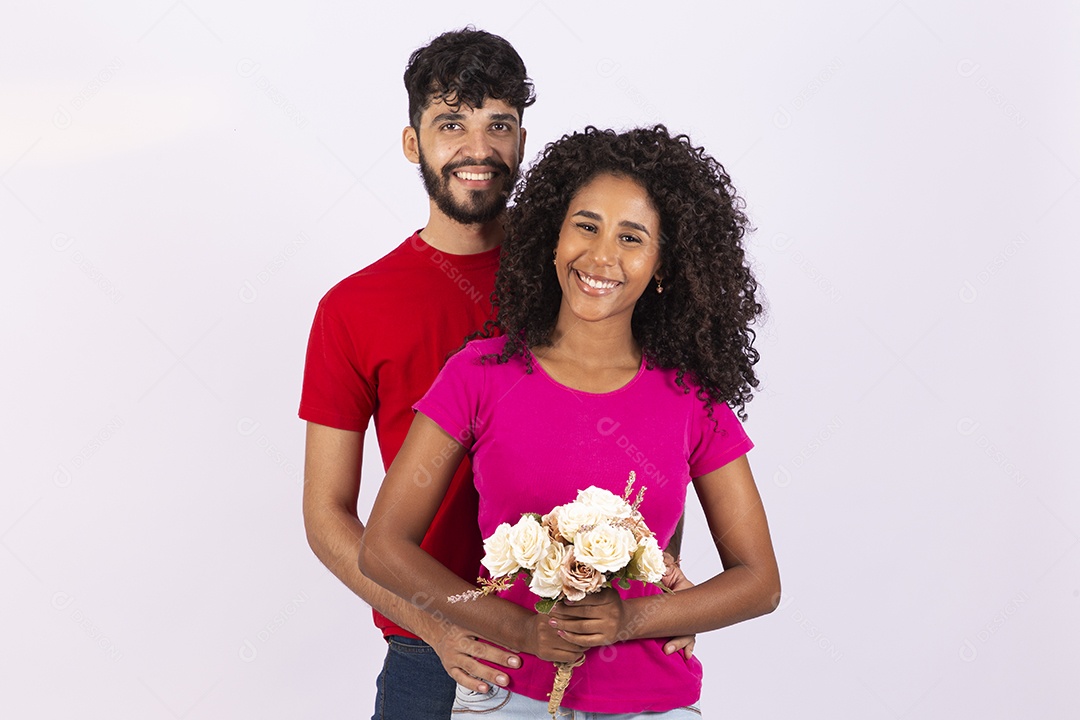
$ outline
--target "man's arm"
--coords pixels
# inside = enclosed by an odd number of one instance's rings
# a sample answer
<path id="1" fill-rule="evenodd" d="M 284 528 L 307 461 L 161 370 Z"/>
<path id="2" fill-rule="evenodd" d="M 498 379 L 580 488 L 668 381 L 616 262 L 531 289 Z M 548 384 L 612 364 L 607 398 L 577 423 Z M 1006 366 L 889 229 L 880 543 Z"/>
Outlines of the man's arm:
<path id="1" fill-rule="evenodd" d="M 341 430 L 309 422 L 307 427 L 303 500 L 303 513 L 308 542 L 315 554 L 334 575 L 372 607 L 398 625 L 412 631 L 434 647 L 448 673 L 459 684 L 481 692 L 488 692 L 487 681 L 504 687 L 508 682 L 508 676 L 479 662 L 478 658 L 507 667 L 520 667 L 520 659 L 505 650 L 477 641 L 476 636 L 448 622 L 441 622 L 368 579 L 358 570 L 357 561 L 364 528 L 357 515 L 362 457 L 363 433 Z"/>

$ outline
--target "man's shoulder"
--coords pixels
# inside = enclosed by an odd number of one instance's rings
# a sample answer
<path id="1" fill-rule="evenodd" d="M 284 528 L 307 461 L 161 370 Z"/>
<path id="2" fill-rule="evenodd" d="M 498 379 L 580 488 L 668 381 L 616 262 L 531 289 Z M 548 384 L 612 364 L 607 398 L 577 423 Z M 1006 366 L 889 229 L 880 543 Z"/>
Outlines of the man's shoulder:
<path id="1" fill-rule="evenodd" d="M 391 251 L 360 270 L 346 277 L 334 285 L 324 296 L 321 302 L 323 306 L 345 305 L 352 306 L 372 295 L 385 293 L 388 287 L 392 289 L 399 283 L 401 274 L 417 271 L 419 253 L 411 244 L 418 236 L 414 235 Z"/>

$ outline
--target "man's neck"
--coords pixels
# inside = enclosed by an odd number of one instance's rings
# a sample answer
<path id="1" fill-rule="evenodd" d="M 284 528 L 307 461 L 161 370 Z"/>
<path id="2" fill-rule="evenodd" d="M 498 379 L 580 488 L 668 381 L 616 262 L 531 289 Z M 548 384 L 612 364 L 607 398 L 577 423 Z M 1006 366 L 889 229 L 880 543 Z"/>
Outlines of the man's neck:
<path id="1" fill-rule="evenodd" d="M 488 251 L 500 245 L 505 235 L 501 217 L 487 223 L 469 224 L 461 224 L 451 219 L 433 206 L 427 225 L 420 233 L 420 237 L 430 246 L 445 253 L 459 255 L 469 255 Z"/>

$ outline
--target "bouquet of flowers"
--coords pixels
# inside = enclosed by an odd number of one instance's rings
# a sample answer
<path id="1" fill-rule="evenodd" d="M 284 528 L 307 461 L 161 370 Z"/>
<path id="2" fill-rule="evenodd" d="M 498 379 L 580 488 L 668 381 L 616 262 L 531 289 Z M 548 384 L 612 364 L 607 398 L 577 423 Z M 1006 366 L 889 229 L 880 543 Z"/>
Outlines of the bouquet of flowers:
<path id="1" fill-rule="evenodd" d="M 525 513 L 516 524 L 502 523 L 484 542 L 485 557 L 481 561 L 492 577 L 478 579 L 479 588 L 450 598 L 450 602 L 469 600 L 507 589 L 520 577 L 528 580 L 530 591 L 543 598 L 534 605 L 539 613 L 547 613 L 561 600 L 577 601 L 606 587 L 630 588 L 630 580 L 642 581 L 670 591 L 660 583 L 666 572 L 664 555 L 653 533 L 647 526 L 638 510 L 645 491 L 642 486 L 634 500 L 630 500 L 636 476 L 631 470 L 623 497 L 595 486 L 579 491 L 574 501 L 554 508 L 545 515 Z M 555 663 L 557 671 L 548 709 L 554 719 L 574 669 L 583 659 L 576 663 Z"/>

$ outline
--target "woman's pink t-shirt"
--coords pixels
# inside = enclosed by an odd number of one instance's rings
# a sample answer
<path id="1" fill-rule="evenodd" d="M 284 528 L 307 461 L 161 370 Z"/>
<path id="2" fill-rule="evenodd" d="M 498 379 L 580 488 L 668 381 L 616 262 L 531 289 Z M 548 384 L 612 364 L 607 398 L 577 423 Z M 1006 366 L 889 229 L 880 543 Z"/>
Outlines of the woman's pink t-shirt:
<path id="1" fill-rule="evenodd" d="M 642 368 L 626 386 L 609 393 L 587 393 L 556 383 L 534 359 L 531 374 L 526 373 L 524 358 L 516 357 L 503 365 L 479 357 L 502 351 L 503 338 L 473 341 L 449 360 L 426 395 L 414 406 L 469 449 L 479 498 L 479 528 L 487 538 L 501 522 L 515 523 L 524 512 L 544 513 L 575 498 L 578 491 L 594 484 L 622 496 L 630 470 L 637 472 L 636 489 L 647 487 L 640 510 L 662 548 L 668 544 L 685 506 L 686 488 L 692 479 L 708 473 L 745 454 L 753 446 L 736 417 L 726 405 L 714 406 L 711 419 L 701 400 L 675 383 L 675 370 Z M 663 654 L 664 638 L 627 641 L 588 650 L 584 664 L 575 669 L 562 706 L 587 712 L 616 713 L 668 710 L 696 703 L 700 696 L 702 672 L 699 660 Z M 524 653 L 520 669 L 504 669 L 511 678 L 510 690 L 538 700 L 546 700 L 554 679 L 555 665 Z M 521 580 L 500 596 L 531 609 L 538 599 Z M 619 592 L 625 599 L 661 593 L 657 588 L 635 581 L 629 590 Z"/>

